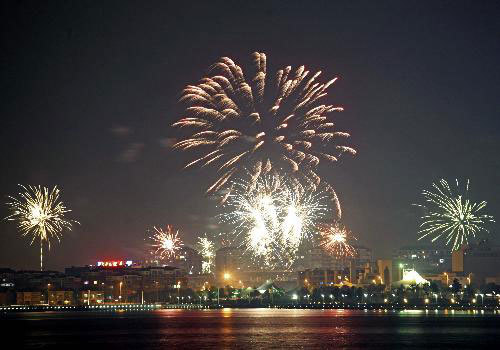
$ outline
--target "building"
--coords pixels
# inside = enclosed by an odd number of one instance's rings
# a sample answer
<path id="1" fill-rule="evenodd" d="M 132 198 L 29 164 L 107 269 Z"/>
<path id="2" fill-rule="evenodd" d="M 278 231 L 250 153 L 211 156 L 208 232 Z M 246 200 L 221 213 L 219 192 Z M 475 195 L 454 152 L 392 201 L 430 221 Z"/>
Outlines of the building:
<path id="1" fill-rule="evenodd" d="M 467 246 L 463 246 L 458 250 L 453 252 L 452 257 L 452 270 L 451 272 L 458 276 L 467 276 L 471 282 L 481 285 L 487 281 L 500 277 L 500 246 L 491 244 L 487 241 L 483 241 L 478 244 L 471 244 Z"/>
<path id="2" fill-rule="evenodd" d="M 386 260 L 379 259 L 377 262 L 378 275 L 380 276 L 381 281 L 385 285 L 386 289 L 390 289 L 391 286 L 393 282 L 393 269 L 392 260 Z"/>
<path id="3" fill-rule="evenodd" d="M 441 273 L 444 271 L 450 271 L 451 267 L 451 254 L 448 248 L 439 246 L 421 245 L 407 245 L 394 250 L 392 259 L 394 263 L 394 266 L 401 266 L 398 276 L 398 280 L 402 278 L 401 272 L 403 268 L 415 269 L 421 273 L 432 274 Z"/>
<path id="4" fill-rule="evenodd" d="M 306 270 L 297 272 L 297 281 L 299 286 L 309 288 L 316 288 L 326 286 L 330 286 L 342 284 L 349 282 L 350 283 L 349 277 L 349 273 L 347 271 L 328 269 L 308 269 Z"/>
<path id="5" fill-rule="evenodd" d="M 196 275 L 201 274 L 202 270 L 202 258 L 198 251 L 194 249 L 187 246 L 182 246 L 179 250 L 177 255 L 172 263 L 172 265 L 183 270 L 188 274 L 192 275 Z"/>
<path id="6" fill-rule="evenodd" d="M 0 305 L 8 305 L 15 304 L 16 302 L 16 294 L 13 290 L 9 289 L 5 289 L 4 288 L 0 289 Z"/>
<path id="7" fill-rule="evenodd" d="M 216 251 L 215 264 L 216 276 L 216 280 L 222 283 L 229 282 L 233 280 L 239 280 L 241 277 L 241 272 L 249 270 L 250 266 L 246 264 L 246 260 L 244 256 L 242 248 L 232 247 L 224 247 Z"/>
<path id="8" fill-rule="evenodd" d="M 356 245 L 352 247 L 355 249 L 356 253 L 354 259 L 356 265 L 360 266 L 364 265 L 368 263 L 372 263 L 373 259 L 372 249 L 360 245 Z"/>
<path id="9" fill-rule="evenodd" d="M 17 293 L 17 297 L 16 304 L 21 305 L 38 305 L 45 304 L 45 300 L 44 300 L 42 292 L 24 291 L 20 291 L 18 292 Z"/>
<path id="10" fill-rule="evenodd" d="M 210 287 L 211 286 L 215 284 L 215 282 L 212 274 L 202 274 L 196 275 L 192 274 L 194 275 L 187 275 L 187 284 L 186 286 L 191 289 L 196 291 L 204 289 L 209 289 Z"/>
<path id="11" fill-rule="evenodd" d="M 337 260 L 333 257 L 325 252 L 321 247 L 317 247 L 310 249 L 306 252 L 305 257 L 303 264 L 306 269 L 333 269 L 338 268 Z"/>
<path id="12" fill-rule="evenodd" d="M 80 291 L 78 301 L 80 305 L 95 305 L 104 304 L 105 299 L 105 295 L 104 291 L 100 290 L 92 290 L 88 289 L 90 290 L 84 290 Z"/>
<path id="13" fill-rule="evenodd" d="M 49 291 L 49 305 L 72 305 L 75 303 L 74 299 L 74 295 L 73 291 L 69 290 L 63 290 L 61 291 Z"/>

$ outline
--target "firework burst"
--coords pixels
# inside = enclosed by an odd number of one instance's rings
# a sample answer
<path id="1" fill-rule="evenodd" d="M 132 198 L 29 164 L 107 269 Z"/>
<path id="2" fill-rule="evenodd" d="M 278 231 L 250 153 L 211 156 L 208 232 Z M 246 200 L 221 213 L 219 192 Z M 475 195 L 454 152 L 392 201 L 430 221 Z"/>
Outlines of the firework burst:
<path id="1" fill-rule="evenodd" d="M 469 198 L 469 179 L 467 182 L 464 193 L 461 193 L 458 181 L 456 179 L 456 190 L 452 189 L 446 180 L 442 179 L 437 183 L 432 183 L 432 190 L 424 190 L 422 193 L 424 197 L 426 204 L 422 205 L 416 204 L 424 209 L 425 213 L 421 218 L 422 222 L 420 225 L 419 235 L 420 234 L 419 240 L 429 236 L 432 236 L 432 243 L 441 238 L 445 239 L 447 245 L 452 244 L 452 251 L 459 249 L 463 244 L 467 244 L 469 239 L 482 231 L 489 232 L 484 225 L 489 222 L 494 222 L 493 216 L 479 213 L 487 206 L 487 201 L 482 201 L 478 203 L 472 202 Z"/>
<path id="2" fill-rule="evenodd" d="M 299 247 L 305 242 L 311 240 L 315 232 L 314 228 L 318 220 L 326 216 L 331 210 L 329 205 L 335 193 L 328 186 L 323 189 L 315 189 L 305 188 L 297 181 L 274 173 L 261 176 L 255 181 L 232 182 L 232 190 L 223 206 L 226 211 L 221 217 L 221 221 L 232 225 L 236 228 L 232 233 L 234 242 L 240 242 L 241 246 L 257 265 L 272 268 L 289 268 L 295 261 Z"/>
<path id="3" fill-rule="evenodd" d="M 160 259 L 171 259 L 175 257 L 179 249 L 184 245 L 178 236 L 178 232 L 173 230 L 172 226 L 168 225 L 165 232 L 164 230 L 154 227 L 155 234 L 149 238 L 154 242 L 152 245 L 153 249 L 154 249 L 152 253 Z"/>
<path id="4" fill-rule="evenodd" d="M 279 70 L 272 78 L 267 73 L 266 54 L 255 52 L 253 56 L 255 71 L 250 80 L 246 81 L 242 69 L 229 58 L 223 57 L 211 67 L 209 75 L 201 80 L 197 85 L 188 85 L 183 91 L 180 101 L 186 104 L 183 118 L 172 125 L 190 130 L 189 135 L 176 143 L 172 148 L 183 150 L 196 150 L 198 155 L 186 167 L 197 165 L 205 166 L 212 165 L 217 167 L 220 175 L 207 192 L 218 191 L 242 169 L 242 164 L 252 168 L 254 181 L 263 172 L 278 168 L 289 170 L 317 185 L 321 181 L 315 170 L 321 159 L 329 162 L 336 161 L 342 153 L 357 153 L 353 148 L 340 144 L 350 135 L 346 132 L 336 131 L 333 122 L 328 118 L 332 112 L 344 110 L 340 107 L 321 103 L 320 100 L 327 94 L 327 90 L 338 78 L 334 78 L 324 83 L 316 82 L 321 72 L 311 74 L 302 65 L 293 72 L 290 66 Z"/>
<path id="5" fill-rule="evenodd" d="M 65 214 L 71 211 L 59 200 L 60 192 L 56 185 L 51 191 L 48 187 L 34 186 L 26 186 L 20 185 L 22 191 L 17 198 L 9 196 L 11 200 L 7 205 L 12 213 L 5 219 L 15 221 L 23 236 L 32 235 L 31 245 L 37 238 L 40 240 L 40 269 L 43 270 L 43 242 L 47 242 L 50 251 L 50 241 L 54 238 L 60 241 L 64 229 L 71 230 L 73 223 L 78 223 L 77 221 L 65 219 Z"/>
<path id="6" fill-rule="evenodd" d="M 215 244 L 211 241 L 206 237 L 199 237 L 197 242 L 200 254 L 202 257 L 202 273 L 207 274 L 211 274 L 214 266 L 215 254 Z"/>
<path id="7" fill-rule="evenodd" d="M 320 244 L 325 251 L 329 253 L 329 254 L 338 258 L 343 258 L 354 257 L 356 253 L 355 248 L 348 242 L 355 239 L 351 232 L 344 226 L 338 223 L 332 224 L 326 224 L 320 226 Z"/>

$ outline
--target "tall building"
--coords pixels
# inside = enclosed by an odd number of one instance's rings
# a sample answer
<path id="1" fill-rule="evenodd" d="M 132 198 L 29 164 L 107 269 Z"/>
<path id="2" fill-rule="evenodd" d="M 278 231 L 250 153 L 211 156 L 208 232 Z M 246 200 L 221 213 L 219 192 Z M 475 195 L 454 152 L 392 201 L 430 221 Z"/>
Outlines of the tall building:
<path id="1" fill-rule="evenodd" d="M 331 255 L 326 254 L 322 248 L 317 247 L 309 250 L 306 254 L 306 258 L 305 262 L 308 269 L 332 269 L 334 266 L 334 259 Z"/>
<path id="2" fill-rule="evenodd" d="M 378 259 L 377 262 L 378 273 L 381 279 L 381 281 L 386 287 L 386 289 L 390 289 L 393 281 L 393 267 L 392 260 L 386 260 Z"/>
<path id="3" fill-rule="evenodd" d="M 243 249 L 235 247 L 224 247 L 216 251 L 215 264 L 216 280 L 220 281 L 241 280 L 242 272 L 247 271 L 251 268 L 250 267 L 243 253 Z"/>
<path id="4" fill-rule="evenodd" d="M 184 246 L 180 248 L 178 253 L 172 264 L 174 266 L 179 268 L 183 270 L 188 274 L 193 275 L 197 275 L 201 273 L 202 269 L 202 258 L 198 251 L 188 246 Z"/>
<path id="5" fill-rule="evenodd" d="M 451 265 L 451 254 L 448 248 L 444 247 L 425 245 L 409 245 L 398 248 L 394 251 L 392 260 L 394 261 L 395 266 L 401 266 L 414 269 L 420 273 L 440 273 L 444 271 L 450 271 Z"/>
<path id="6" fill-rule="evenodd" d="M 360 245 L 356 245 L 354 246 L 353 246 L 356 252 L 354 259 L 357 265 L 361 266 L 366 264 L 367 263 L 371 263 L 373 260 L 372 250 L 369 248 Z"/>
<path id="7" fill-rule="evenodd" d="M 340 269 L 347 263 L 344 261 L 336 258 L 330 255 L 326 252 L 320 247 L 314 247 L 306 251 L 303 256 L 300 256 L 296 263 L 296 270 L 300 271 L 308 269 Z"/>
<path id="8" fill-rule="evenodd" d="M 453 252 L 452 259 L 452 272 L 458 275 L 471 276 L 472 282 L 479 285 L 484 283 L 488 280 L 493 280 L 500 276 L 500 246 L 491 244 L 487 241 L 483 241 L 478 244 L 471 244 Z"/>

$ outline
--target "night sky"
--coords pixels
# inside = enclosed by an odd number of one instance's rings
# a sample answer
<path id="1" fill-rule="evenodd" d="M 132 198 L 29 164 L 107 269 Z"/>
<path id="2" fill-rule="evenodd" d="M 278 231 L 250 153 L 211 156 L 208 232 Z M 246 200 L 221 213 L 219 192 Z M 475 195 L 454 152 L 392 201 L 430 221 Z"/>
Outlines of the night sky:
<path id="1" fill-rule="evenodd" d="M 349 143 L 359 151 L 356 157 L 345 156 L 339 164 L 322 166 L 319 173 L 335 187 L 341 199 L 345 224 L 357 234 L 360 243 L 374 249 L 375 256 L 389 257 L 395 247 L 417 243 L 418 209 L 410 205 L 420 200 L 420 191 L 439 179 L 470 179 L 473 198 L 488 201 L 487 212 L 500 220 L 500 19 L 500 3 L 494 1 L 316 2 L 277 1 L 215 2 L 174 1 L 148 2 L 38 2 L 1 2 L 1 158 L 0 195 L 5 203 L 7 195 L 18 193 L 17 184 L 60 185 L 63 200 L 73 211 L 70 216 L 81 222 L 43 260 L 49 270 L 92 263 L 103 258 L 139 258 L 149 228 L 169 224 L 179 227 L 186 242 L 193 243 L 197 233 L 220 231 L 214 218 L 219 210 L 203 193 L 215 175 L 214 169 L 182 170 L 188 156 L 168 150 L 176 135 L 170 124 L 182 115 L 177 101 L 183 87 L 200 79 L 220 56 L 229 56 L 245 69 L 254 51 L 265 52 L 273 69 L 304 64 L 311 70 L 322 70 L 324 78 L 339 76 L 326 101 L 344 106 L 345 112 L 333 114 L 339 127 L 352 135 Z M 38 269 L 38 245 L 29 246 L 29 239 L 20 237 L 13 222 L 0 221 L 0 267 Z M 490 237 L 498 235 L 498 224 L 493 224 Z M 1 218 L 9 214 L 4 204 L 0 209 Z"/>

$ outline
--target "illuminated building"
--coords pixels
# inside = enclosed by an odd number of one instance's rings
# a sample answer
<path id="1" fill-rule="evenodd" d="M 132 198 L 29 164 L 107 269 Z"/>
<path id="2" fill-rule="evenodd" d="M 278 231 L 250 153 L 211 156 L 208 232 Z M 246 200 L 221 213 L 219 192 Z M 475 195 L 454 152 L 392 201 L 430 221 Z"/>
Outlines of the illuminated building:
<path id="1" fill-rule="evenodd" d="M 179 248 L 176 258 L 172 261 L 172 265 L 185 271 L 187 274 L 194 275 L 200 274 L 202 269 L 202 258 L 198 251 L 194 249 L 187 246 L 183 246 Z"/>
<path id="2" fill-rule="evenodd" d="M 336 260 L 334 257 L 328 254 L 320 247 L 316 247 L 309 250 L 305 253 L 305 257 L 303 261 L 304 267 L 308 269 L 332 269 L 337 267 Z"/>
<path id="3" fill-rule="evenodd" d="M 403 279 L 394 283 L 395 286 L 404 285 L 404 286 L 429 284 L 429 281 L 428 281 L 421 276 L 418 272 L 413 269 L 404 269 L 403 272 Z"/>
<path id="4" fill-rule="evenodd" d="M 105 267 L 114 268 L 119 267 L 117 268 L 124 267 L 130 267 L 133 265 L 133 261 L 129 260 L 109 260 L 107 261 L 98 261 L 96 264 L 97 267 Z"/>
<path id="5" fill-rule="evenodd" d="M 231 281 L 231 279 L 239 279 L 240 277 L 241 271 L 246 270 L 246 267 L 244 263 L 243 252 L 242 248 L 230 247 L 224 247 L 216 251 L 215 265 L 216 269 L 216 279 L 222 283 L 227 283 Z M 227 278 L 229 273 L 230 278 Z"/>
<path id="6" fill-rule="evenodd" d="M 349 283 L 350 285 L 349 275 L 347 272 L 339 270 L 325 269 L 309 269 L 298 272 L 298 284 L 303 287 L 310 288 L 316 288 L 324 286 L 342 285 Z"/>
<path id="7" fill-rule="evenodd" d="M 393 260 L 395 265 L 403 264 L 404 268 L 413 268 L 423 273 L 439 273 L 443 271 L 449 271 L 451 267 L 451 255 L 449 248 L 437 246 L 425 245 L 409 245 L 396 249 L 393 253 Z M 401 272 L 400 272 L 397 279 L 402 279 Z"/>
<path id="8" fill-rule="evenodd" d="M 104 304 L 104 291 L 100 290 L 92 290 L 88 289 L 90 290 L 84 290 L 80 291 L 79 296 L 79 304 L 84 305 L 91 305 Z"/>
<path id="9" fill-rule="evenodd" d="M 58 290 L 54 291 L 49 291 L 48 296 L 49 294 L 49 305 L 73 305 L 74 303 L 74 296 L 73 291 L 70 290 L 66 291 L 61 291 Z"/>
<path id="10" fill-rule="evenodd" d="M 42 292 L 32 291 L 18 291 L 17 293 L 17 297 L 16 304 L 21 305 L 37 305 L 44 304 L 43 296 Z"/>

